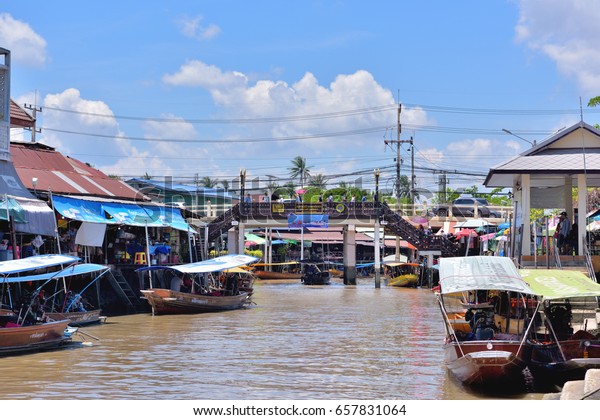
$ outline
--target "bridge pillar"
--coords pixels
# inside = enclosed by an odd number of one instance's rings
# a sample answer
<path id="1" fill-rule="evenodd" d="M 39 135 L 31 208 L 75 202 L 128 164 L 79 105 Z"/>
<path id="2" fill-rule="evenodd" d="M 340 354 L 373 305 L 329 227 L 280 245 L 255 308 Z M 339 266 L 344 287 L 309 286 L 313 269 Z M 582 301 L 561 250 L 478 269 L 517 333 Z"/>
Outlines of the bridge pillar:
<path id="1" fill-rule="evenodd" d="M 245 224 L 240 222 L 236 228 L 236 233 L 238 237 L 238 246 L 237 253 L 240 254 L 244 254 L 245 248 Z"/>
<path id="2" fill-rule="evenodd" d="M 237 229 L 232 229 L 227 232 L 227 252 L 230 254 L 235 254 L 237 253 L 238 245 L 238 240 Z"/>
<path id="3" fill-rule="evenodd" d="M 244 254 L 245 246 L 245 227 L 243 223 L 238 223 L 240 224 L 234 225 L 234 230 L 229 230 L 227 234 L 228 234 L 227 248 L 229 254 Z"/>
<path id="4" fill-rule="evenodd" d="M 374 257 L 375 279 L 375 288 L 381 288 L 381 280 L 380 276 L 381 266 L 380 243 L 380 224 L 377 218 L 374 225 L 374 237 L 373 241 L 374 247 Z"/>
<path id="5" fill-rule="evenodd" d="M 344 275 L 344 285 L 356 285 L 356 245 L 355 236 L 356 234 L 354 225 L 345 225 L 343 233 L 343 253 Z"/>

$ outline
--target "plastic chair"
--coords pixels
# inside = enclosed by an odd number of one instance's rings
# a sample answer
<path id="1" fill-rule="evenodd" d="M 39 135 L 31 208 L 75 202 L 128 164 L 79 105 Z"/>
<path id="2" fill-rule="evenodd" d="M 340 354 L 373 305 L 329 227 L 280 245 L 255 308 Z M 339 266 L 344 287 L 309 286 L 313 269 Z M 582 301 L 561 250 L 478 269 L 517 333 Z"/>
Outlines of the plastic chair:
<path id="1" fill-rule="evenodd" d="M 138 264 L 142 265 L 147 264 L 146 252 L 136 252 L 134 258 L 134 264 Z"/>

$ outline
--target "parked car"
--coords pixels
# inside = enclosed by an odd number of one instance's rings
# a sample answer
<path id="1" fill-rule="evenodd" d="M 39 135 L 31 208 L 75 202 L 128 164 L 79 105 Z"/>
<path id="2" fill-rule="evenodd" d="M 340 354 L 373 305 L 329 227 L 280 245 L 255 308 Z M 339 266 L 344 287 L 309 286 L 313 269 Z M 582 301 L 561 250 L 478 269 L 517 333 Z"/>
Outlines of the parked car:
<path id="1" fill-rule="evenodd" d="M 477 202 L 477 212 L 480 217 L 485 217 L 500 218 L 501 214 L 497 211 L 493 210 L 489 208 L 489 203 L 486 199 L 482 198 L 464 197 L 466 198 L 459 198 L 453 201 L 451 205 L 453 216 L 466 217 L 475 217 L 475 202 Z M 446 217 L 450 215 L 450 205 L 446 204 L 442 204 L 433 208 L 431 211 L 435 216 Z"/>

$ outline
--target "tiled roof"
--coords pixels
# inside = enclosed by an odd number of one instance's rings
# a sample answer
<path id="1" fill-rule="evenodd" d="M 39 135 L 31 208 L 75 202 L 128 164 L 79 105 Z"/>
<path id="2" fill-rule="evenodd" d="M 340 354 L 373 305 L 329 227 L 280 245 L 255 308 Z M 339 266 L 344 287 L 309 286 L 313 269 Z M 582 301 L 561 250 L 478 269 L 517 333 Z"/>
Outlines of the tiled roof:
<path id="1" fill-rule="evenodd" d="M 28 127 L 30 128 L 35 126 L 35 119 L 30 115 L 13 100 L 11 98 L 10 107 L 10 126 L 14 128 L 19 127 Z"/>
<path id="2" fill-rule="evenodd" d="M 579 150 L 577 151 L 564 151 L 559 154 L 545 155 L 519 156 L 512 160 L 494 168 L 493 171 L 498 172 L 504 172 L 508 171 L 521 173 L 542 172 L 552 173 L 565 172 L 574 173 L 586 171 L 600 171 L 600 154 L 597 150 L 592 153 L 588 151 L 584 154 Z"/>
<path id="3" fill-rule="evenodd" d="M 489 187 L 511 187 L 515 176 L 526 174 L 536 177 L 536 181 L 541 187 L 545 180 L 551 184 L 552 174 L 564 176 L 580 174 L 588 174 L 587 180 L 589 186 L 597 185 L 599 181 L 597 174 L 600 174 L 600 130 L 582 121 L 559 131 L 549 138 L 543 141 L 521 154 L 509 160 L 490 169 L 484 184 Z"/>

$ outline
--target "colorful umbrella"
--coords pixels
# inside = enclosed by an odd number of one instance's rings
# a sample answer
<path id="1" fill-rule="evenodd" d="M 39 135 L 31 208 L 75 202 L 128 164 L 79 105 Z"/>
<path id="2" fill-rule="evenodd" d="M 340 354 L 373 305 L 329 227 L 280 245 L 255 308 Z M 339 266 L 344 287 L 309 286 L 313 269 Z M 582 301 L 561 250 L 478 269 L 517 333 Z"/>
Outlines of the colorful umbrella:
<path id="1" fill-rule="evenodd" d="M 474 237 L 478 236 L 477 232 L 475 230 L 471 229 L 463 229 L 456 233 L 455 236 L 456 238 L 460 238 L 469 236 Z"/>

